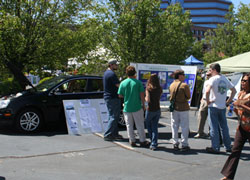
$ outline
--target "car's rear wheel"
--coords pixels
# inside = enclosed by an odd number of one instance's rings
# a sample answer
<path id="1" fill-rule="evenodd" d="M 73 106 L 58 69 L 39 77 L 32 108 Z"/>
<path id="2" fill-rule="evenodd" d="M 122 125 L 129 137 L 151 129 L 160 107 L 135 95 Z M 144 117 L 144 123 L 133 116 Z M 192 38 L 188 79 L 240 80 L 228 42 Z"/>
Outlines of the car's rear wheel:
<path id="1" fill-rule="evenodd" d="M 16 126 L 17 130 L 22 131 L 20 132 L 30 133 L 39 131 L 41 129 L 43 122 L 42 117 L 40 112 L 35 109 L 31 108 L 26 108 L 28 109 L 25 109 L 18 114 L 16 118 Z"/>

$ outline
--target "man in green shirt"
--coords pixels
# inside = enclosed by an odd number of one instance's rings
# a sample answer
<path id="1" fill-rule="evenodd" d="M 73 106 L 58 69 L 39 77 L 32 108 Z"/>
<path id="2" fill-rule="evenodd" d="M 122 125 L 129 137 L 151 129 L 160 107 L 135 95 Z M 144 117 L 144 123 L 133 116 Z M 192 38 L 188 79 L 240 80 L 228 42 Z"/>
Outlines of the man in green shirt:
<path id="1" fill-rule="evenodd" d="M 129 65 L 126 69 L 126 73 L 128 77 L 128 78 L 121 82 L 120 86 L 118 90 L 118 94 L 120 98 L 124 98 L 124 109 L 123 109 L 125 121 L 126 122 L 128 138 L 130 143 L 132 147 L 136 147 L 136 141 L 134 131 L 134 124 L 135 124 L 139 135 L 140 145 L 142 147 L 148 147 L 150 142 L 146 141 L 146 137 L 144 127 L 144 112 L 145 108 L 144 103 L 145 99 L 144 94 L 144 88 L 141 82 L 142 81 L 137 80 L 136 77 L 136 72 L 134 67 Z"/>

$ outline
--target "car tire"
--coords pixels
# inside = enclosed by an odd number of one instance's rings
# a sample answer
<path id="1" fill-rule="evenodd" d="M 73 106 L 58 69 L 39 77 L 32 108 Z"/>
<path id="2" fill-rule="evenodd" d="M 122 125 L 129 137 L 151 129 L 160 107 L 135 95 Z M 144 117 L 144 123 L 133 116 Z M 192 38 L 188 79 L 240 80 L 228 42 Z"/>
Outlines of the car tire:
<path id="1" fill-rule="evenodd" d="M 17 115 L 16 120 L 16 124 L 15 122 L 16 128 L 17 130 L 24 133 L 31 133 L 36 132 L 40 130 L 43 124 L 43 121 L 41 113 L 35 109 L 31 108 L 28 108 L 23 110 Z"/>

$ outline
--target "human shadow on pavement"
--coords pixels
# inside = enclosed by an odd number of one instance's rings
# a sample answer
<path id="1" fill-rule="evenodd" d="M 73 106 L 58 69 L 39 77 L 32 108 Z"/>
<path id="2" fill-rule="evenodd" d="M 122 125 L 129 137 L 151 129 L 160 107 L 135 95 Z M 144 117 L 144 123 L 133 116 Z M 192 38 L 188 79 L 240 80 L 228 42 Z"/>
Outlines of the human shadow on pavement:
<path id="1" fill-rule="evenodd" d="M 158 135 L 158 139 L 162 139 L 169 140 L 172 138 L 172 132 L 159 132 Z M 196 133 L 192 132 L 189 133 L 189 138 L 193 138 L 194 137 Z M 181 138 L 181 132 L 179 132 L 178 135 L 179 138 Z M 205 138 L 203 139 L 207 139 L 209 138 Z"/>
<path id="2" fill-rule="evenodd" d="M 170 132 L 159 132 L 158 134 L 158 138 L 159 140 L 162 139 L 164 140 L 168 140 L 172 138 L 172 133 Z"/>
<path id="3" fill-rule="evenodd" d="M 187 151 L 175 150 L 171 147 L 171 148 L 166 147 L 162 146 L 161 145 L 160 143 L 156 150 L 157 151 L 161 151 L 174 154 L 175 155 L 198 155 L 198 153 L 195 149 L 191 149 Z"/>

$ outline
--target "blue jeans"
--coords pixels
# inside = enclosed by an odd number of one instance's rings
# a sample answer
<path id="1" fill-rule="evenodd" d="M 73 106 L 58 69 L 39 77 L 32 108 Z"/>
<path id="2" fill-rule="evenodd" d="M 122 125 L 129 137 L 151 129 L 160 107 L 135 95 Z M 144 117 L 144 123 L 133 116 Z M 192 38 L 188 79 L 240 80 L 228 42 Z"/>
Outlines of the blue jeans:
<path id="1" fill-rule="evenodd" d="M 155 112 L 147 111 L 146 112 L 146 123 L 148 131 L 149 136 L 151 140 L 151 146 L 156 147 L 157 147 L 158 143 L 158 124 L 161 113 L 161 111 L 159 110 Z"/>
<path id="2" fill-rule="evenodd" d="M 120 99 L 116 98 L 112 99 L 105 99 L 105 100 L 107 107 L 109 116 L 108 121 L 107 129 L 105 133 L 104 132 L 104 137 L 111 135 L 115 137 L 116 136 L 118 135 L 118 122 L 120 118 L 121 104 L 121 103 Z"/>
<path id="3" fill-rule="evenodd" d="M 209 117 L 210 132 L 212 147 L 214 150 L 219 151 L 220 151 L 220 142 L 219 131 L 221 131 L 222 138 L 224 145 L 227 150 L 231 150 L 231 141 L 229 133 L 229 129 L 227 124 L 226 113 L 226 109 L 219 109 L 214 107 L 210 107 L 209 106 L 208 111 L 210 118 Z"/>

